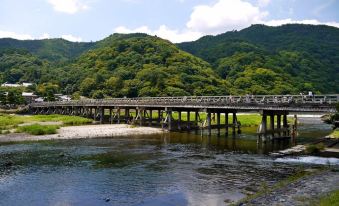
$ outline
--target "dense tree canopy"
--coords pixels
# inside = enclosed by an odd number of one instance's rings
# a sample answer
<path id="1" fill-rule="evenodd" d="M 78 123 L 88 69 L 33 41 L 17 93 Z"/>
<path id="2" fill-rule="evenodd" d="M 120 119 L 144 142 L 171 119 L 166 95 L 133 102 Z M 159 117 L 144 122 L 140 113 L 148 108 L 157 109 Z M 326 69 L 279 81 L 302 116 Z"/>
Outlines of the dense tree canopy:
<path id="1" fill-rule="evenodd" d="M 271 27 L 260 25 L 255 25 L 243 30 L 230 32 L 216 36 L 206 36 L 194 42 L 183 43 L 176 45 L 162 39 L 144 34 L 114 34 L 100 41 L 91 43 L 74 43 L 59 39 L 24 41 L 9 39 L 0 39 L 0 83 L 32 82 L 38 84 L 33 89 L 39 94 L 48 98 L 52 98 L 52 93 L 60 93 L 70 94 L 77 98 L 84 96 L 94 98 L 119 97 L 158 96 L 213 95 L 240 94 L 297 94 L 301 92 L 312 91 L 319 93 L 339 93 L 339 29 L 326 26 L 296 25 L 287 25 L 279 27 Z"/>
<path id="2" fill-rule="evenodd" d="M 297 93 L 307 91 L 312 91 L 320 93 L 339 93 L 339 29 L 335 27 L 291 24 L 278 27 L 270 27 L 262 25 L 254 25 L 246 29 L 239 31 L 234 31 L 215 36 L 206 36 L 194 42 L 184 43 L 177 45 L 182 49 L 191 53 L 209 62 L 222 78 L 227 80 L 234 84 L 232 89 L 232 93 L 237 92 L 243 93 L 254 92 L 249 88 L 252 86 L 262 93 Z M 274 86 L 270 86 L 267 81 L 257 81 L 255 73 L 264 71 L 260 68 L 263 68 L 271 71 L 267 77 L 274 82 Z M 246 81 L 246 85 L 241 83 Z"/>

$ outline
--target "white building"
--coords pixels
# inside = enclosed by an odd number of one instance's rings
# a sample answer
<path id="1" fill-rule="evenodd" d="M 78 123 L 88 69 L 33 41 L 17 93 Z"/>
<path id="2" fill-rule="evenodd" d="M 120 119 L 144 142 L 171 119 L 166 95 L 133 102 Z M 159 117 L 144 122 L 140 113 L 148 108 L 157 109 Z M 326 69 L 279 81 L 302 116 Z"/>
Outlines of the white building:
<path id="1" fill-rule="evenodd" d="M 35 101 L 35 99 L 39 98 L 38 97 L 38 96 L 32 93 L 24 92 L 22 92 L 22 96 L 25 100 L 27 103 L 31 103 Z"/>
<path id="2" fill-rule="evenodd" d="M 1 84 L 2 87 L 19 87 L 23 85 L 18 84 L 13 84 L 5 82 L 6 83 Z"/>
<path id="3" fill-rule="evenodd" d="M 33 83 L 29 83 L 15 84 L 10 83 L 6 82 L 0 85 L 3 87 L 28 87 L 33 85 Z"/>

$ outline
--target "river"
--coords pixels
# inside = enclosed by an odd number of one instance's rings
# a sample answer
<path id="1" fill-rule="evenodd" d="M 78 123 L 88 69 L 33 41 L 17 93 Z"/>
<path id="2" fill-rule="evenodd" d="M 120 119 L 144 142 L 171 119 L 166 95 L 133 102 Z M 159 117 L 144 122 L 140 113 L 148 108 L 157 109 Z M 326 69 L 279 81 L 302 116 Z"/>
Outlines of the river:
<path id="1" fill-rule="evenodd" d="M 253 192 L 265 185 L 270 185 L 292 174 L 300 168 L 309 168 L 320 167 L 319 165 L 286 161 L 279 161 L 267 155 L 270 151 L 286 148 L 291 145 L 290 141 L 277 141 L 265 145 L 257 143 L 257 137 L 253 132 L 244 130 L 241 134 L 234 137 L 229 137 L 213 135 L 209 137 L 199 131 L 188 133 L 169 133 L 158 135 L 121 137 L 98 139 L 64 140 L 33 142 L 0 145 L 0 205 L 111 205 L 123 206 L 128 205 L 142 206 L 147 205 L 155 205 L 170 206 L 174 205 L 215 206 L 223 205 L 227 202 L 240 199 Z M 330 132 L 330 127 L 322 123 L 319 119 L 309 118 L 298 118 L 303 123 L 299 128 L 299 136 L 297 141 L 305 143 L 326 135 Z"/>

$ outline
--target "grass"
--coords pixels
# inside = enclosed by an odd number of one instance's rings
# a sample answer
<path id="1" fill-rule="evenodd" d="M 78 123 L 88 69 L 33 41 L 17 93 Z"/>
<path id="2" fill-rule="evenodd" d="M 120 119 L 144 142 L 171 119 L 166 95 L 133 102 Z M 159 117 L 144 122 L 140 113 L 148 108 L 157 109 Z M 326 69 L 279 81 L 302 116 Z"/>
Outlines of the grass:
<path id="1" fill-rule="evenodd" d="M 81 125 L 91 123 L 93 120 L 87 118 L 75 116 L 59 115 L 56 114 L 52 115 L 33 115 L 31 116 L 17 115 L 1 114 L 0 112 L 0 134 L 5 134 L 10 133 L 10 130 L 17 128 L 20 124 L 27 123 L 34 123 L 38 124 L 38 122 L 62 122 L 62 124 L 67 126 L 76 125 Z M 21 129 L 20 129 L 16 131 L 21 131 L 25 132 Z M 46 127 L 41 125 L 40 125 L 42 127 Z"/>
<path id="2" fill-rule="evenodd" d="M 34 125 L 30 125 L 22 126 L 18 127 L 17 130 L 19 132 L 23 132 L 28 133 L 34 135 L 40 135 L 51 134 L 55 134 L 57 133 L 57 129 L 61 128 L 60 127 L 56 125 L 46 125 L 32 124 Z"/>
<path id="3" fill-rule="evenodd" d="M 271 187 L 268 187 L 266 183 L 263 183 L 260 189 L 255 194 L 247 196 L 247 197 L 231 205 L 238 205 L 241 203 L 247 203 L 254 199 L 267 194 L 274 191 L 284 187 L 291 183 L 295 182 L 304 177 L 315 174 L 319 172 L 323 171 L 323 169 L 320 169 L 316 171 L 310 172 L 312 171 L 306 171 L 302 168 L 301 168 L 294 174 L 278 182 Z"/>
<path id="4" fill-rule="evenodd" d="M 329 136 L 332 138 L 339 138 L 339 129 L 337 129 L 333 131 Z"/>
<path id="5" fill-rule="evenodd" d="M 33 121 L 44 122 L 61 122 L 65 125 L 81 125 L 91 123 L 93 120 L 87 118 L 75 116 L 60 115 L 54 114 L 52 115 L 36 115 L 28 117 Z"/>
<path id="6" fill-rule="evenodd" d="M 306 153 L 309 154 L 315 154 L 320 152 L 320 151 L 324 150 L 325 146 L 323 143 L 318 143 L 320 144 L 310 144 L 306 146 Z"/>
<path id="7" fill-rule="evenodd" d="M 336 190 L 332 192 L 325 196 L 321 198 L 320 198 L 319 202 L 318 202 L 314 205 L 323 206 L 339 206 L 339 190 Z"/>

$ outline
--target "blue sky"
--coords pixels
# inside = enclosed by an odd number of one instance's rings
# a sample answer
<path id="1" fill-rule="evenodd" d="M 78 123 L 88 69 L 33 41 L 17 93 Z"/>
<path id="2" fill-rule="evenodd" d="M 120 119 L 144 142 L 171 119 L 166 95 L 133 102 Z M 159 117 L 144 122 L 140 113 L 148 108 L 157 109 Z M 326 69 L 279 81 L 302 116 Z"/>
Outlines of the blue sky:
<path id="1" fill-rule="evenodd" d="M 96 41 L 104 38 L 113 33 L 122 33 L 141 32 L 159 36 L 174 42 L 190 41 L 195 40 L 204 35 L 213 35 L 236 29 L 236 31 L 257 23 L 275 26 L 290 23 L 324 24 L 339 27 L 339 0 L 0 0 L 0 37 L 10 37 L 20 39 L 37 39 L 61 37 L 73 41 Z"/>

